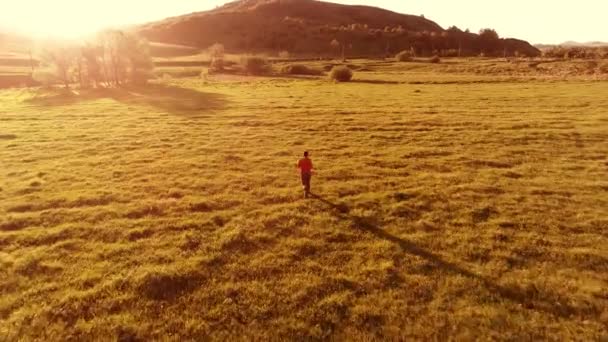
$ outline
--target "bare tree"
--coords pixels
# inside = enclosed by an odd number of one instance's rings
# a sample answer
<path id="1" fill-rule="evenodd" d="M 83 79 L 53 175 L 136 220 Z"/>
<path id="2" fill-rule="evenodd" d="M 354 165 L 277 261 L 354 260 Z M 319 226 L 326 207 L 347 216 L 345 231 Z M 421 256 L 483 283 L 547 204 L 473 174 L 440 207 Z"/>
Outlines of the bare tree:
<path id="1" fill-rule="evenodd" d="M 101 46 L 89 43 L 81 47 L 81 55 L 84 66 L 86 72 L 84 81 L 87 87 L 92 83 L 94 87 L 98 87 L 99 83 L 103 81 L 104 79 L 102 72 L 103 65 L 102 61 L 103 53 L 103 49 Z"/>
<path id="2" fill-rule="evenodd" d="M 100 33 L 95 41 L 86 43 L 80 46 L 74 46 L 62 44 L 51 45 L 44 49 L 41 56 L 43 61 L 54 70 L 48 77 L 60 81 L 67 89 L 73 81 L 78 81 L 83 88 L 91 85 L 98 86 L 102 81 L 107 86 L 119 86 L 128 82 L 139 83 L 147 81 L 153 68 L 153 63 L 151 58 L 147 41 L 141 39 L 133 33 L 116 30 L 109 30 Z"/>
<path id="3" fill-rule="evenodd" d="M 123 34 L 122 38 L 120 51 L 128 62 L 128 80 L 135 83 L 146 83 L 154 66 L 152 59 L 150 56 L 149 43 L 134 34 Z"/>
<path id="4" fill-rule="evenodd" d="M 208 48 L 208 51 L 212 59 L 213 58 L 224 58 L 225 50 L 224 44 L 216 43 L 214 44 Z"/>
<path id="5" fill-rule="evenodd" d="M 118 30 L 109 30 L 101 33 L 98 38 L 98 43 L 102 50 L 102 61 L 106 75 L 106 82 L 118 86 L 129 81 L 139 83 L 146 80 L 149 72 L 153 69 L 153 63 L 149 51 L 149 44 L 134 34 Z"/>
<path id="6" fill-rule="evenodd" d="M 224 60 L 225 50 L 224 45 L 223 45 L 219 43 L 214 44 L 208 48 L 208 52 L 211 58 L 211 67 L 212 71 L 222 71 L 224 68 Z"/>
<path id="7" fill-rule="evenodd" d="M 341 44 L 337 39 L 333 39 L 330 43 L 331 48 L 335 51 L 337 52 L 339 49 L 341 45 Z"/>
<path id="8" fill-rule="evenodd" d="M 45 63 L 53 68 L 54 74 L 60 82 L 68 89 L 72 80 L 72 75 L 71 71 L 73 64 L 76 59 L 77 55 L 74 48 L 70 46 L 55 45 L 45 48 L 42 54 L 42 58 Z"/>

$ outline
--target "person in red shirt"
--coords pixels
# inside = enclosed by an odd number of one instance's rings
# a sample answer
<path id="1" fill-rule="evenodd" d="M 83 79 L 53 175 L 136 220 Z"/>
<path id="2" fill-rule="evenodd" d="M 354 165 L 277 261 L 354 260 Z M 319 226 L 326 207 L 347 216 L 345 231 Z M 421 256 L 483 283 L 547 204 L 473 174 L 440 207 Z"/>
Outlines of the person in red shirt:
<path id="1" fill-rule="evenodd" d="M 309 157 L 309 153 L 310 152 L 306 151 L 303 158 L 298 161 L 297 168 L 299 168 L 301 172 L 302 183 L 306 199 L 310 196 L 310 186 L 313 168 L 313 164 L 311 159 Z"/>

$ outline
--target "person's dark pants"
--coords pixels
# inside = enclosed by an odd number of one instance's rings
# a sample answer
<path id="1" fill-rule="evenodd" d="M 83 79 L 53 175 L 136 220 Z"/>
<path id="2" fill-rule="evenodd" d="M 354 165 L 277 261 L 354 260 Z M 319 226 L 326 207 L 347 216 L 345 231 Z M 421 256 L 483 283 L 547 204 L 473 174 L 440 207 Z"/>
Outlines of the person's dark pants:
<path id="1" fill-rule="evenodd" d="M 301 178 L 302 176 L 302 183 L 305 193 L 306 197 L 307 196 L 310 194 L 311 182 L 311 173 L 302 173 Z"/>

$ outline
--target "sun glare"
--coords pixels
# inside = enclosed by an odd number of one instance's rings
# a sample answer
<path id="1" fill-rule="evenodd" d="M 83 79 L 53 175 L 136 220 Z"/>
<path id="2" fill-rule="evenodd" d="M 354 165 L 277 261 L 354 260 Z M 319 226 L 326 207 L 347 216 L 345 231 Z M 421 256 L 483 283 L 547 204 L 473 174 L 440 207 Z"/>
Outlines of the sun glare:
<path id="1" fill-rule="evenodd" d="M 106 28 L 134 25 L 200 10 L 210 9 L 225 2 L 221 0 L 207 0 L 203 1 L 185 0 L 176 2 L 164 1 L 112 0 L 22 0 L 13 2 L 8 6 L 0 6 L 0 30 L 7 29 L 42 38 L 53 38 L 74 39 L 89 35 Z"/>
<path id="2" fill-rule="evenodd" d="M 18 29 L 19 31 L 34 37 L 37 38 L 50 38 L 67 39 L 69 40 L 82 38 L 92 34 L 97 31 L 102 29 L 105 25 L 100 25 L 89 22 L 85 23 L 77 24 L 73 22 L 52 22 L 47 26 L 38 24 L 30 26 L 26 26 Z"/>
<path id="3" fill-rule="evenodd" d="M 87 36 L 105 28 L 125 25 L 133 22 L 132 14 L 134 9 L 128 5 L 121 9 L 114 6 L 103 6 L 102 2 L 84 1 L 41 1 L 28 0 L 14 3 L 9 10 L 0 15 L 0 26 L 40 38 L 50 38 L 75 39 Z"/>

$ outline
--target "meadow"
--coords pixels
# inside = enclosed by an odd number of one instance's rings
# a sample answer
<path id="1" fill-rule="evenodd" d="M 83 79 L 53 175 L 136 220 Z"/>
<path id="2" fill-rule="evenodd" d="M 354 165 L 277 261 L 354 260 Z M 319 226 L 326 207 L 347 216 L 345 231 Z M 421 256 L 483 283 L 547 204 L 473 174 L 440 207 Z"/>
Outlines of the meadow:
<path id="1" fill-rule="evenodd" d="M 608 340 L 608 82 L 592 77 L 571 78 L 497 73 L 467 64 L 367 63 L 351 83 L 336 84 L 322 78 L 248 77 L 164 78 L 147 86 L 112 89 L 1 89 L 0 95 L 0 340 L 208 340 L 241 339 L 354 340 L 392 339 L 437 340 Z M 312 182 L 313 199 L 303 198 L 295 163 L 304 151 L 309 150 L 317 170 Z"/>

